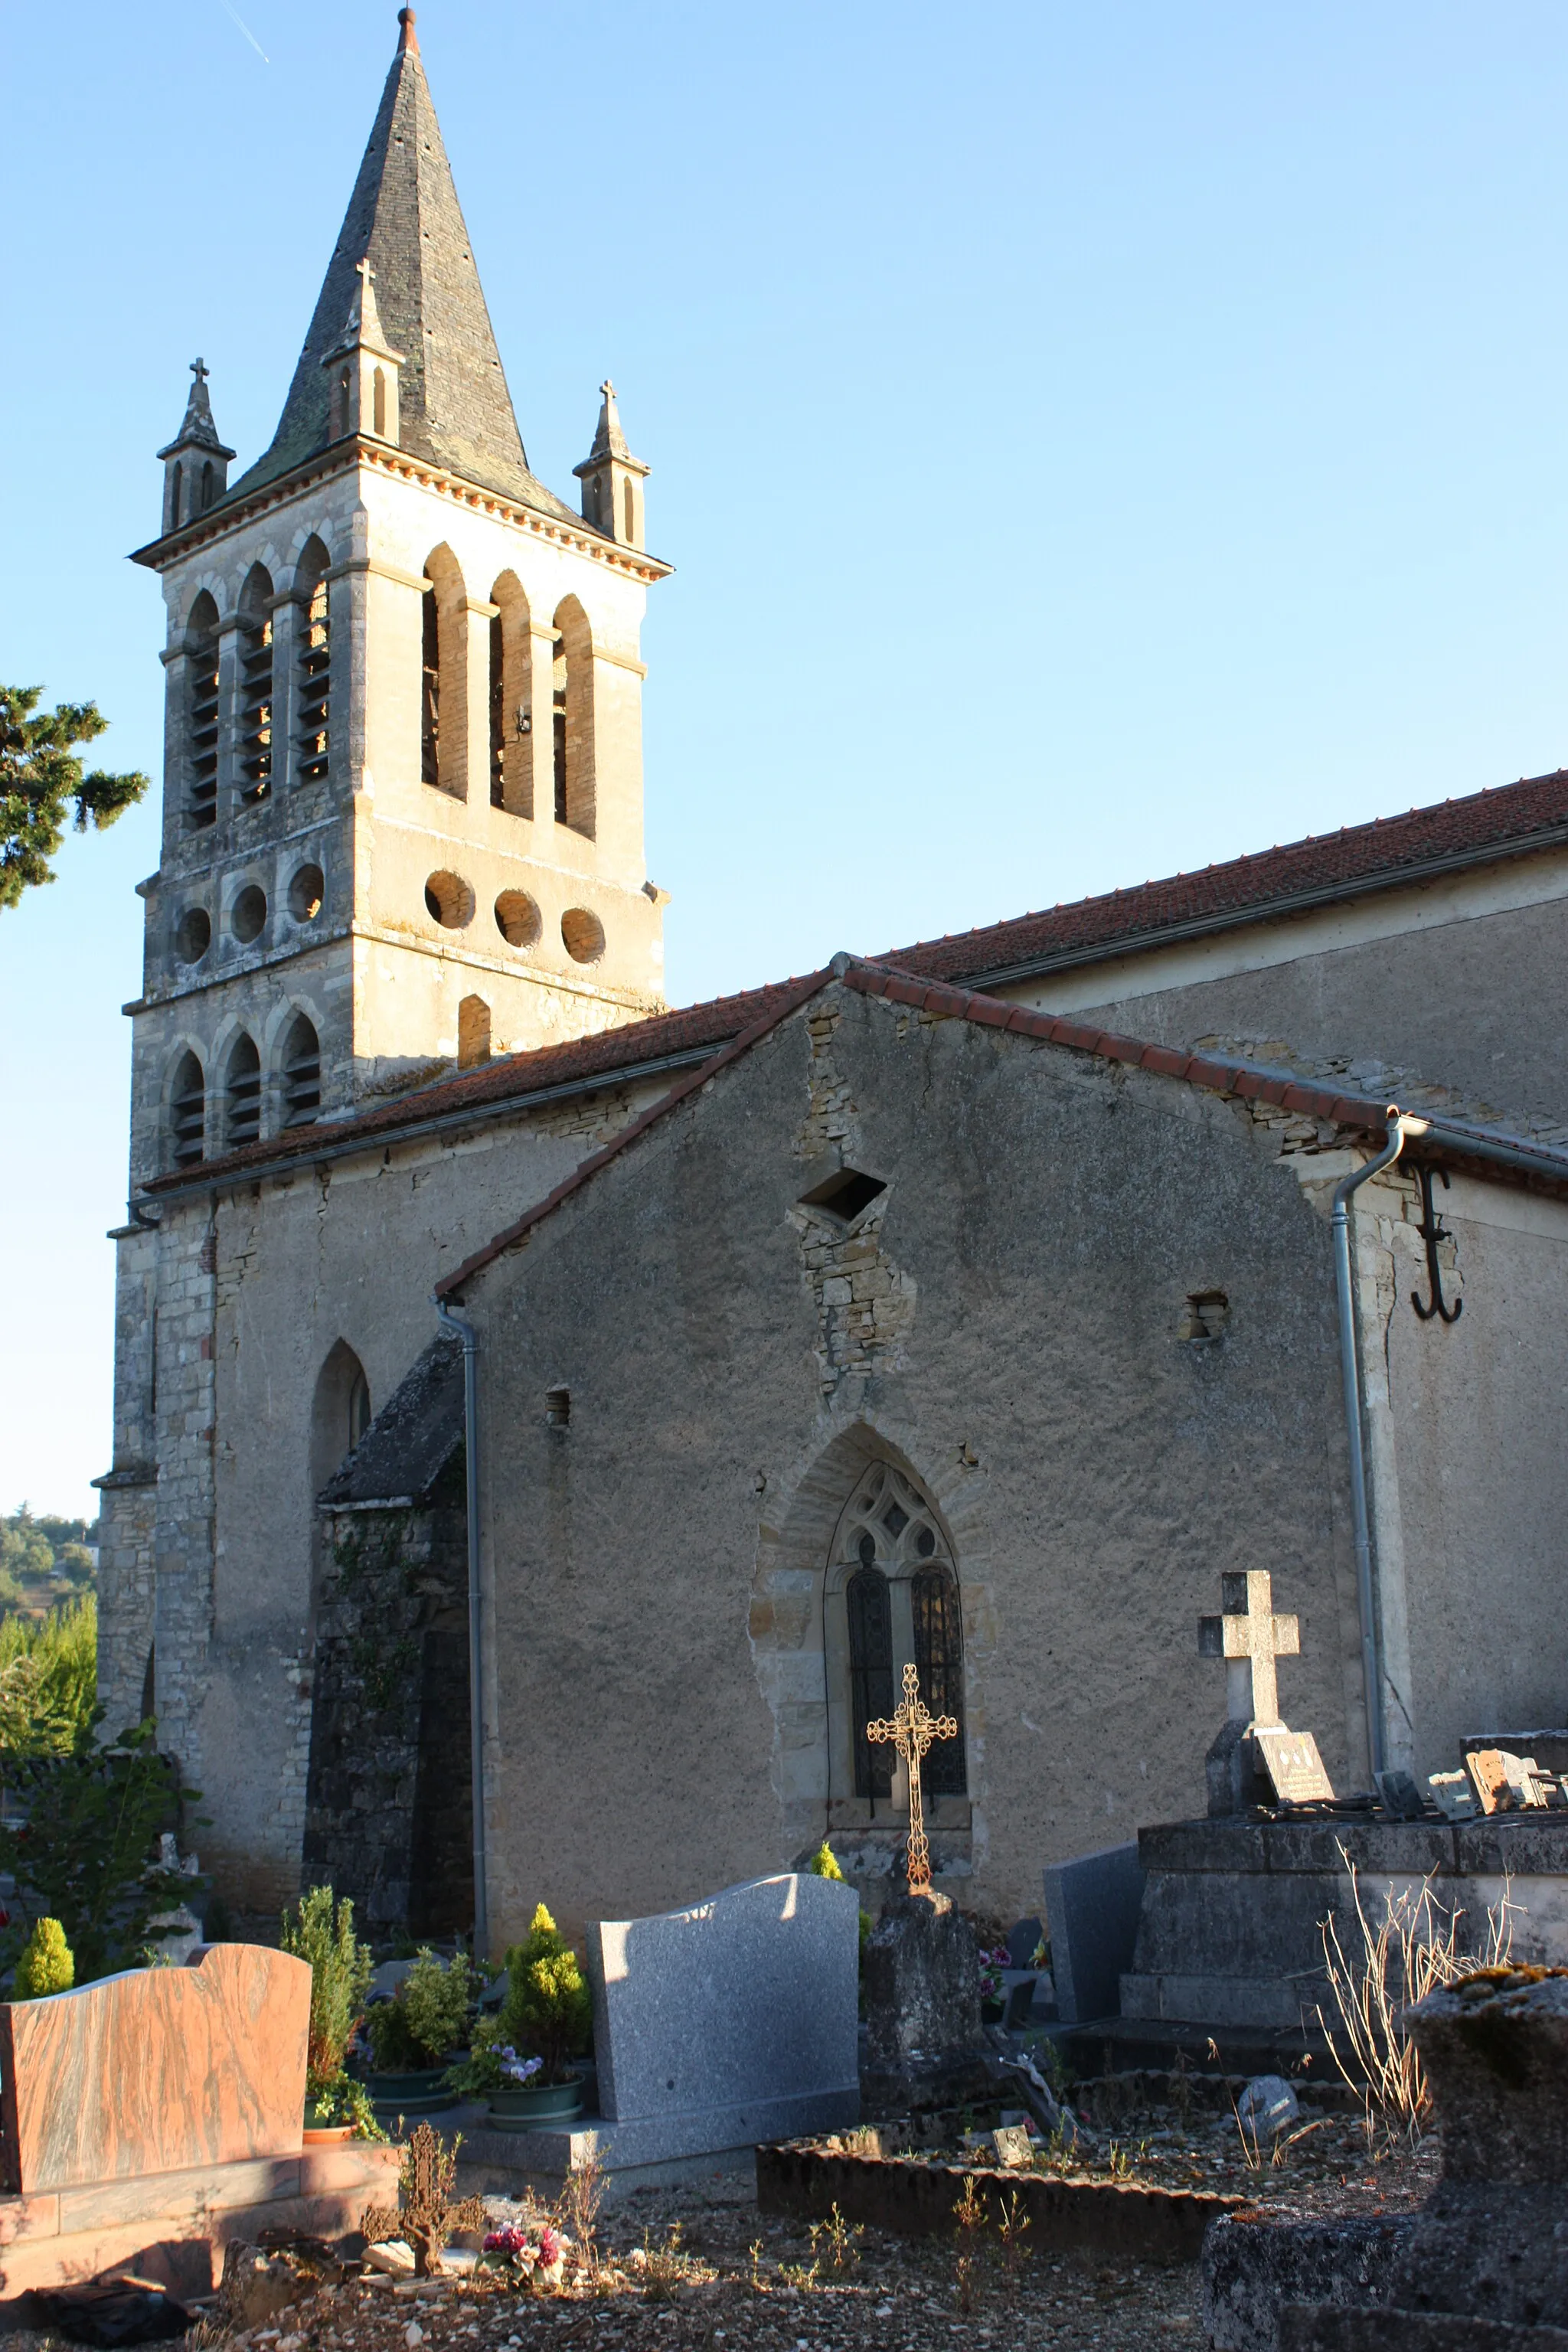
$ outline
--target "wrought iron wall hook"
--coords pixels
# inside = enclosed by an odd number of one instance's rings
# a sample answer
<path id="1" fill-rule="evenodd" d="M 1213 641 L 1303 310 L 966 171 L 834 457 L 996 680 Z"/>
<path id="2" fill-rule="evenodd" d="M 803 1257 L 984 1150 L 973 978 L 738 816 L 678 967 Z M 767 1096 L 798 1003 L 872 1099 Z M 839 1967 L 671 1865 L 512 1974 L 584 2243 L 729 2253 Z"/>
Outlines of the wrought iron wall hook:
<path id="1" fill-rule="evenodd" d="M 1416 1229 L 1425 1242 L 1428 1281 L 1431 1295 L 1429 1303 L 1424 1304 L 1416 1292 L 1411 1293 L 1411 1302 L 1417 1318 L 1426 1322 L 1435 1317 L 1450 1325 L 1458 1321 L 1463 1310 L 1462 1297 L 1448 1306 L 1444 1299 L 1437 1246 L 1440 1242 L 1450 1238 L 1435 1209 L 1432 1195 L 1433 1173 L 1439 1175 L 1445 1189 L 1450 1188 L 1447 1170 L 1424 1163 L 1417 1168 L 1424 1217 Z"/>

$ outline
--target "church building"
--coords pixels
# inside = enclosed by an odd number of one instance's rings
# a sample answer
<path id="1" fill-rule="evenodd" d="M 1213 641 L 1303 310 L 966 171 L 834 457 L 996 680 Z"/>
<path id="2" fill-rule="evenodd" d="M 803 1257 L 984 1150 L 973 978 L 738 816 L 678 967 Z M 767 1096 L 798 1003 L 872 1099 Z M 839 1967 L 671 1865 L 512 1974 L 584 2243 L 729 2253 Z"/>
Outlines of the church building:
<path id="1" fill-rule="evenodd" d="M 1559 1603 L 1567 1507 L 1568 774 L 1563 772 L 931 943 L 856 943 L 809 976 L 676 1011 L 662 998 L 663 893 L 644 871 L 638 635 L 646 593 L 669 569 L 647 550 L 645 484 L 606 381 L 575 507 L 530 472 L 407 9 L 397 52 L 271 447 L 232 482 L 201 362 L 165 467 L 161 531 L 136 557 L 161 576 L 167 606 L 164 819 L 135 1003 L 129 1214 L 119 1232 L 113 1465 L 102 1478 L 100 1687 L 111 1729 L 147 1715 L 205 1801 L 204 1852 L 229 1904 L 259 1914 L 327 1877 L 384 1927 L 514 1937 L 542 1898 L 570 1923 L 681 1905 L 831 1841 L 871 1902 L 891 1883 L 907 1791 L 865 1725 L 889 1710 L 906 1663 L 957 1729 L 928 1760 L 935 1883 L 987 1915 L 1038 1909 L 1041 1867 L 1205 1807 L 1205 1753 L 1226 1712 L 1226 1675 L 1197 1646 L 1226 1573 L 1268 1567 L 1301 1644 L 1279 1667 L 1280 1706 L 1348 1790 L 1383 1766 L 1451 1767 L 1466 1734 L 1562 1721 L 1568 1657 Z"/>

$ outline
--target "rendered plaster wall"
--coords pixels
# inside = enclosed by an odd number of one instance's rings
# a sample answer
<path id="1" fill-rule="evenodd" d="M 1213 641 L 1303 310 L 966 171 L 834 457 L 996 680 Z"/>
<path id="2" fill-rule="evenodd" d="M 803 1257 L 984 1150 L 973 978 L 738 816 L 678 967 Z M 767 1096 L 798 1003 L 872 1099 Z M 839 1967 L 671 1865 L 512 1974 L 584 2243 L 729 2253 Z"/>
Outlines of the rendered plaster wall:
<path id="1" fill-rule="evenodd" d="M 152 1494 L 154 1597 L 132 1538 L 102 1640 L 109 1685 L 137 1693 L 155 1631 L 160 1737 L 204 1794 L 204 1851 L 227 1899 L 248 1908 L 273 1908 L 297 1888 L 305 1822 L 311 1691 L 313 1580 L 320 1567 L 313 1494 L 344 1452 L 342 1349 L 363 1368 L 374 1410 L 384 1402 L 437 1328 L 429 1295 L 438 1277 L 552 1188 L 648 1098 L 651 1090 L 605 1089 L 451 1139 L 423 1141 L 226 1191 L 165 1201 L 157 1234 L 121 1244 L 142 1288 L 127 1320 L 122 1356 L 128 1377 L 151 1305 L 158 1307 L 157 1484 Z"/>
<path id="2" fill-rule="evenodd" d="M 960 1022 L 936 1022 L 834 988 L 654 1129 L 467 1290 L 483 1349 L 481 1468 L 488 1585 L 488 1782 L 497 1942 L 518 1933 L 540 1898 L 574 1921 L 681 1905 L 745 1875 L 784 1866 L 821 1836 L 829 1792 L 820 1583 L 837 1516 L 871 1454 L 886 1454 L 926 1489 L 947 1532 L 963 1592 L 972 1827 L 942 1840 L 943 1882 L 986 1910 L 1037 1908 L 1041 1865 L 1203 1807 L 1203 1755 L 1224 1714 L 1224 1675 L 1196 1655 L 1196 1618 L 1218 1607 L 1221 1571 L 1269 1565 L 1279 1606 L 1300 1614 L 1303 1656 L 1280 1670 L 1289 1718 L 1317 1732 L 1331 1771 L 1357 1780 L 1364 1769 L 1328 1231 L 1282 1151 L 1311 1150 L 1312 1129 L 1260 1130 L 1238 1105 Z M 889 1181 L 879 1206 L 847 1236 L 796 1205 L 838 1157 Z M 1182 1340 L 1191 1293 L 1226 1290 L 1230 1325 L 1218 1343 Z M 542 1397 L 568 1386 L 570 1423 L 550 1425 Z"/>
<path id="3" fill-rule="evenodd" d="M 1426 1088 L 1444 1089 L 1472 1116 L 1521 1119 L 1548 1135 L 1568 1131 L 1568 1046 L 1555 1010 L 1568 983 L 1568 856 L 1559 852 L 1500 862 L 1474 874 L 1217 935 L 1213 938 L 1013 984 L 1001 992 L 1045 1010 L 1092 1016 L 1111 1030 L 1163 1044 L 1218 1045 L 1266 1062 L 1352 1074 L 1363 1092 L 1385 1091 L 1405 1108 L 1425 1108 Z"/>
<path id="4" fill-rule="evenodd" d="M 1568 1668 L 1562 1597 L 1568 1496 L 1568 1394 L 1563 1381 L 1563 1334 L 1568 1324 L 1568 1205 L 1457 1176 L 1447 1192 L 1437 1183 L 1434 1202 L 1453 1241 L 1440 1248 L 1445 1303 L 1463 1307 L 1453 1324 L 1416 1317 L 1411 1297 L 1431 1302 L 1424 1245 L 1415 1228 L 1422 1210 L 1414 1182 L 1378 1188 L 1366 1255 L 1377 1257 L 1373 1346 L 1367 1351 L 1374 1384 L 1385 1367 L 1388 1440 L 1378 1449 L 1380 1567 L 1388 1621 L 1391 1746 L 1402 1736 L 1418 1772 L 1458 1769 L 1462 1736 L 1552 1727 L 1563 1722 Z"/>

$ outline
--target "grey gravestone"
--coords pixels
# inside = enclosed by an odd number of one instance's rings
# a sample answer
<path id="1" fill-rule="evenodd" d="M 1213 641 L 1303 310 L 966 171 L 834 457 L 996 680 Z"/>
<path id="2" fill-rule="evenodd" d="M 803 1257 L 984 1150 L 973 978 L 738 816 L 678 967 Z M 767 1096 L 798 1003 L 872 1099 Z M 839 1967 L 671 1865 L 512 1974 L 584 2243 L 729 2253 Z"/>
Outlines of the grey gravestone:
<path id="1" fill-rule="evenodd" d="M 684 1910 L 628 1921 L 594 1923 L 588 1936 L 599 2102 L 609 2132 L 602 2158 L 613 2166 L 645 2165 L 841 2127 L 858 2121 L 858 1900 L 852 1886 L 803 1873 L 746 1882 Z"/>
<path id="2" fill-rule="evenodd" d="M 1131 1969 L 1145 1880 L 1136 1843 L 1129 1843 L 1048 1868 L 1044 1873 L 1045 1897 L 1058 2014 L 1064 2022 L 1083 2023 L 1116 2014 L 1120 2008 L 1120 1976 Z"/>
<path id="3" fill-rule="evenodd" d="M 1385 1810 L 1395 1819 L 1416 1821 L 1425 1818 L 1425 1801 L 1418 1785 L 1409 1773 L 1400 1769 L 1379 1769 L 1375 1775 L 1381 1799 Z"/>

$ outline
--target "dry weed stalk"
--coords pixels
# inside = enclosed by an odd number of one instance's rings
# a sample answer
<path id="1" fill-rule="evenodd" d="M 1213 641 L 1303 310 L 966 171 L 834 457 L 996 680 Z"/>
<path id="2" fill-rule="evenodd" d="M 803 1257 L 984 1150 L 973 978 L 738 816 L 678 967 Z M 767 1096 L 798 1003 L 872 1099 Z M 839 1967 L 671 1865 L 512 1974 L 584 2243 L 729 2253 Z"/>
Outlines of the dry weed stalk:
<path id="1" fill-rule="evenodd" d="M 966 2179 L 963 2192 L 953 2208 L 956 2251 L 954 2269 L 959 2310 L 967 2315 L 973 2309 L 979 2287 L 979 2276 L 983 2250 L 982 2239 L 986 2221 L 985 2208 L 979 2196 L 973 2174 Z"/>
<path id="2" fill-rule="evenodd" d="M 1512 1947 L 1512 1910 L 1507 1876 L 1500 1903 L 1488 1908 L 1486 1938 L 1479 1954 L 1465 1949 L 1458 1939 L 1462 1910 L 1445 1911 L 1433 1896 L 1433 1873 L 1422 1879 L 1420 1892 L 1385 1890 L 1381 1922 L 1368 1916 L 1355 1867 L 1342 1844 L 1338 1848 L 1349 1877 L 1362 1949 L 1346 1954 L 1332 1915 L 1321 1924 L 1329 1984 L 1342 2028 L 1342 2050 L 1321 2008 L 1316 2011 L 1332 2060 L 1343 2081 L 1363 2101 L 1368 2143 L 1375 2143 L 1380 2124 L 1387 2145 L 1417 2146 L 1429 2118 L 1432 2099 L 1418 2051 L 1403 2026 L 1404 2012 L 1427 1994 L 1476 1968 L 1506 1965 Z"/>

